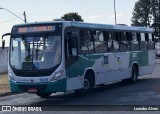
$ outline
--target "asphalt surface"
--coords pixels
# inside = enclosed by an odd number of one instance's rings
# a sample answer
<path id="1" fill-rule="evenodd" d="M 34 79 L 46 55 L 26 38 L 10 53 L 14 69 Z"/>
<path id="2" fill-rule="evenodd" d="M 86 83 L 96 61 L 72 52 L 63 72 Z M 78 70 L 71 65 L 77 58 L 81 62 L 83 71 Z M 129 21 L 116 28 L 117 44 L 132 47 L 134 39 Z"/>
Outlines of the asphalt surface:
<path id="1" fill-rule="evenodd" d="M 105 113 L 102 111 L 113 110 L 122 111 L 128 108 L 132 108 L 130 109 L 133 110 L 133 107 L 144 106 L 154 106 L 160 110 L 160 70 L 159 72 L 160 66 L 160 60 L 157 60 L 157 62 L 155 70 L 153 73 L 139 78 L 138 82 L 134 84 L 123 84 L 122 82 L 118 82 L 113 84 L 106 85 L 101 87 L 96 87 L 92 93 L 88 95 L 84 96 L 78 96 L 72 92 L 68 93 L 62 93 L 52 94 L 50 98 L 46 99 L 40 98 L 34 94 L 30 94 L 26 93 L 23 94 L 13 95 L 2 97 L 0 97 L 0 105 L 10 105 L 31 106 L 42 106 L 46 107 L 44 109 L 54 110 L 57 111 L 61 110 L 62 111 L 70 110 L 74 109 L 69 113 L 74 113 L 73 111 L 81 111 L 76 113 L 86 113 L 86 111 L 101 111 L 98 113 Z M 131 111 L 130 114 L 133 114 L 138 112 L 136 111 Z M 115 113 L 113 112 L 106 112 L 110 114 Z M 120 114 L 126 112 L 117 112 Z M 141 112 L 139 113 L 145 113 L 145 111 Z M 152 113 L 159 113 L 157 112 L 153 112 L 152 110 Z M 65 114 L 69 112 L 64 112 Z M 48 114 L 47 111 L 46 114 Z"/>

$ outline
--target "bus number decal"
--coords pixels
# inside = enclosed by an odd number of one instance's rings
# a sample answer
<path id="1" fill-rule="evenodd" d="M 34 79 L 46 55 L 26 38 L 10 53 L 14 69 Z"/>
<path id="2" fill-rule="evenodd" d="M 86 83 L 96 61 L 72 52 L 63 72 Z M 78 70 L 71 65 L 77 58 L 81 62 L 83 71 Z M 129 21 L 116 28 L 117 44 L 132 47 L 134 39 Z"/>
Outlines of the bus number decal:
<path id="1" fill-rule="evenodd" d="M 132 53 L 132 57 L 135 58 L 137 58 L 137 53 Z"/>
<path id="2" fill-rule="evenodd" d="M 40 82 L 48 82 L 48 78 L 40 78 Z"/>

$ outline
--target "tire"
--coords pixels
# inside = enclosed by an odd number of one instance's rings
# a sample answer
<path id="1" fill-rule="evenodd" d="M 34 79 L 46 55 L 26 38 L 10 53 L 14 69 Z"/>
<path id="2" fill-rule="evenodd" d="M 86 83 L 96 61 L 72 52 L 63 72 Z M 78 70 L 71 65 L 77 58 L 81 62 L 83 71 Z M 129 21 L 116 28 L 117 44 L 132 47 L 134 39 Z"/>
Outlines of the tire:
<path id="1" fill-rule="evenodd" d="M 87 74 L 86 75 L 84 79 L 84 88 L 79 90 L 76 90 L 75 93 L 81 96 L 86 95 L 92 92 L 94 84 L 93 83 L 93 79 L 92 79 L 90 74 L 89 73 Z"/>
<path id="2" fill-rule="evenodd" d="M 131 78 L 122 80 L 124 84 L 135 83 L 137 82 L 138 78 L 138 70 L 137 66 L 134 65 L 132 68 L 132 77 Z"/>
<path id="3" fill-rule="evenodd" d="M 132 82 L 130 83 L 136 83 L 138 79 L 138 68 L 134 65 L 132 69 L 132 77 L 130 81 Z"/>
<path id="4" fill-rule="evenodd" d="M 84 80 L 84 90 L 89 91 L 93 89 L 93 81 L 91 77 L 89 76 L 87 76 Z"/>
<path id="5" fill-rule="evenodd" d="M 37 95 L 38 96 L 42 98 L 49 98 L 49 96 L 53 93 L 36 93 Z"/>

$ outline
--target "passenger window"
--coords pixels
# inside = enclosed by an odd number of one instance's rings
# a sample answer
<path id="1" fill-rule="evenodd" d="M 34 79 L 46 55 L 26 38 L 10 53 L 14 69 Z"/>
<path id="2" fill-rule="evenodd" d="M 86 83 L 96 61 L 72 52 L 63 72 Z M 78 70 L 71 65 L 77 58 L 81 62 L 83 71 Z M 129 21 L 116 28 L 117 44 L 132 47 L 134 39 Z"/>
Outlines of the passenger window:
<path id="1" fill-rule="evenodd" d="M 119 45 L 118 36 L 118 32 L 109 32 L 108 46 L 108 51 L 111 52 L 115 52 L 119 51 Z"/>
<path id="2" fill-rule="evenodd" d="M 143 33 L 140 33 L 140 37 L 141 35 L 140 40 L 141 38 L 140 45 L 140 50 L 147 50 L 147 44 L 148 34 L 146 33 L 147 34 Z"/>
<path id="3" fill-rule="evenodd" d="M 120 34 L 120 43 L 119 41 L 120 47 L 120 51 L 129 51 L 130 49 L 129 41 L 127 37 L 127 33 L 125 32 L 120 32 L 119 36 Z"/>
<path id="4" fill-rule="evenodd" d="M 139 45 L 138 38 L 138 34 L 135 32 L 134 31 L 131 35 L 131 49 L 132 51 L 136 51 L 139 50 Z"/>
<path id="5" fill-rule="evenodd" d="M 104 32 L 98 31 L 94 31 L 94 36 L 93 34 L 94 40 L 95 52 L 98 53 L 102 53 L 107 52 L 107 42 L 103 40 L 105 39 L 104 35 Z"/>
<path id="6" fill-rule="evenodd" d="M 148 43 L 148 49 L 150 50 L 154 50 L 155 49 L 154 42 L 154 35 L 152 33 L 148 33 L 150 34 L 147 36 L 149 36 Z"/>
<path id="7" fill-rule="evenodd" d="M 81 50 L 82 54 L 93 53 L 94 51 L 94 47 L 93 43 L 92 34 L 91 35 L 92 32 L 88 30 L 84 30 L 82 31 L 81 29 L 81 40 L 80 38 L 81 42 L 80 40 L 81 44 Z"/>
<path id="8" fill-rule="evenodd" d="M 72 34 L 70 31 L 68 34 L 68 49 L 69 55 L 78 55 L 78 50 L 77 41 L 77 37 L 72 35 Z"/>
<path id="9" fill-rule="evenodd" d="M 112 37 L 112 33 L 110 32 L 108 32 L 108 37 L 109 35 L 108 40 L 108 50 L 109 52 L 113 52 L 114 50 L 113 42 Z"/>
<path id="10" fill-rule="evenodd" d="M 112 36 L 114 50 L 115 52 L 119 51 L 119 39 L 118 32 L 112 32 L 111 38 Z"/>

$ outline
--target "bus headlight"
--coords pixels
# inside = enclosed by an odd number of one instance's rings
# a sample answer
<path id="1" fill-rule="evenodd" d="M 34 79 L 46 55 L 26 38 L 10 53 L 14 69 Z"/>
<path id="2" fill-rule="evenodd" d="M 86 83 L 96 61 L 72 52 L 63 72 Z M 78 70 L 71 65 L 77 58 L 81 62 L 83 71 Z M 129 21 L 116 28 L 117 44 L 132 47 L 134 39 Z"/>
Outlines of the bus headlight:
<path id="1" fill-rule="evenodd" d="M 52 81 L 54 81 L 59 80 L 63 72 L 61 69 L 60 71 L 56 72 L 54 76 L 51 80 Z"/>
<path id="2" fill-rule="evenodd" d="M 13 77 L 12 73 L 8 73 L 9 77 L 11 81 L 16 82 L 14 76 Z"/>

